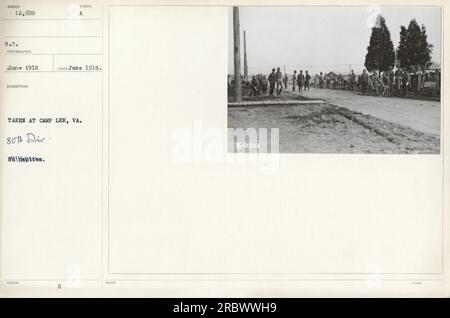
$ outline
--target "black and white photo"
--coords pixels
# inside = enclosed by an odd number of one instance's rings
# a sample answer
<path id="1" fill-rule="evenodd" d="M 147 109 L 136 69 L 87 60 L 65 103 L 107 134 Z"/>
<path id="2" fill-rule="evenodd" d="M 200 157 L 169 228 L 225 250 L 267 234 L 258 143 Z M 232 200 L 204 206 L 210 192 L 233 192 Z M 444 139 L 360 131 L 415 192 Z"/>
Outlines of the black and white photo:
<path id="1" fill-rule="evenodd" d="M 228 152 L 241 152 L 249 149 L 241 144 L 259 144 L 256 140 L 248 141 L 261 128 L 279 130 L 278 149 L 280 153 L 362 153 L 385 154 L 440 154 L 441 106 L 441 11 L 440 7 L 377 6 L 242 6 L 230 9 L 229 19 L 228 82 L 228 128 L 232 130 L 229 134 Z M 274 142 L 268 136 L 267 141 L 269 145 Z"/>

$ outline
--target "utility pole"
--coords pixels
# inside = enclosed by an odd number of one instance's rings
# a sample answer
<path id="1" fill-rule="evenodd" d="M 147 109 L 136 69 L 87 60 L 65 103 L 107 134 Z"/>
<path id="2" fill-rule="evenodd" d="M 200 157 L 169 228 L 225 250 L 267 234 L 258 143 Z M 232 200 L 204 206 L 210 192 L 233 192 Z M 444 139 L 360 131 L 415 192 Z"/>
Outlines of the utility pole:
<path id="1" fill-rule="evenodd" d="M 244 78 L 247 79 L 248 79 L 248 66 L 247 59 L 246 42 L 246 32 L 244 29 L 243 33 L 244 37 Z"/>
<path id="2" fill-rule="evenodd" d="M 241 67 L 240 62 L 240 36 L 239 13 L 239 7 L 233 7 L 233 26 L 234 48 L 234 71 L 235 93 L 236 101 L 239 102 L 242 100 L 242 86 L 240 70 Z"/>

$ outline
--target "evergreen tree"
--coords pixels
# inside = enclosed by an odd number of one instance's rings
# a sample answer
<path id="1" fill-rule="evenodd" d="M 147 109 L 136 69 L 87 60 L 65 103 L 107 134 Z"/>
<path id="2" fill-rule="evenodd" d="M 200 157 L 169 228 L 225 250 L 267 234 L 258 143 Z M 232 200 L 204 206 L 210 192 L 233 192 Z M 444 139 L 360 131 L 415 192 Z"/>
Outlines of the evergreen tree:
<path id="1" fill-rule="evenodd" d="M 432 45 L 427 42 L 426 26 L 419 27 L 415 19 L 410 21 L 407 29 L 403 26 L 401 26 L 399 45 L 397 51 L 397 62 L 400 67 L 408 69 L 417 67 L 426 68 L 429 64 L 431 60 Z"/>
<path id="2" fill-rule="evenodd" d="M 431 61 L 431 55 L 433 46 L 432 45 L 428 43 L 427 38 L 426 29 L 424 25 L 422 25 L 420 35 L 420 41 L 418 44 L 418 48 L 417 59 L 416 63 L 423 68 L 424 68 L 428 67 Z"/>
<path id="3" fill-rule="evenodd" d="M 369 46 L 367 48 L 367 52 L 365 60 L 365 68 L 369 71 L 377 70 L 381 72 L 385 71 L 394 66 L 395 60 L 395 53 L 389 30 L 385 22 L 385 20 L 380 14 L 377 18 L 377 23 L 372 29 Z"/>
<path id="4" fill-rule="evenodd" d="M 397 66 L 403 68 L 407 68 L 410 66 L 411 62 L 409 58 L 409 55 L 407 47 L 407 30 L 404 26 L 400 26 L 400 39 L 398 47 L 396 53 L 396 61 Z"/>

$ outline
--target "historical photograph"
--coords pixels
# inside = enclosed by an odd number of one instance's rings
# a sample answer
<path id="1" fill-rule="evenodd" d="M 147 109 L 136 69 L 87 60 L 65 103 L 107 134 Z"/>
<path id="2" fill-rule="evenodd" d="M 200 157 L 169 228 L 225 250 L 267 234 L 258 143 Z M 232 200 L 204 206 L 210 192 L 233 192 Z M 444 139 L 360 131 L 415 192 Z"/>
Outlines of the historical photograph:
<path id="1" fill-rule="evenodd" d="M 332 153 L 413 154 L 440 154 L 441 108 L 441 8 L 420 6 L 242 6 L 230 8 L 229 14 L 228 59 L 228 152 Z M 259 132 L 274 132 L 272 137 Z"/>

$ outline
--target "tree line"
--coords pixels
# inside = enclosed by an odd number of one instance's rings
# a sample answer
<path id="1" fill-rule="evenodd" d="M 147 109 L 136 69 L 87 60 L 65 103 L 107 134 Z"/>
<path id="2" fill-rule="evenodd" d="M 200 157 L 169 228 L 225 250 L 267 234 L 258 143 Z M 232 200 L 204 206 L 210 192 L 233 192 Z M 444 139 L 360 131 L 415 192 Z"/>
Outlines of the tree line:
<path id="1" fill-rule="evenodd" d="M 431 55 L 433 47 L 427 40 L 427 36 L 426 29 L 424 25 L 420 27 L 415 19 L 411 20 L 407 28 L 404 26 L 400 26 L 400 40 L 397 48 L 395 51 L 385 19 L 379 14 L 372 30 L 370 40 L 365 59 L 365 67 L 370 72 L 376 70 L 380 72 L 387 71 L 395 66 L 410 71 L 414 71 L 419 69 L 424 70 L 431 64 Z"/>

